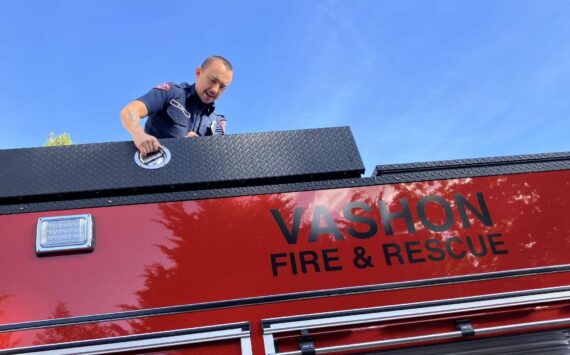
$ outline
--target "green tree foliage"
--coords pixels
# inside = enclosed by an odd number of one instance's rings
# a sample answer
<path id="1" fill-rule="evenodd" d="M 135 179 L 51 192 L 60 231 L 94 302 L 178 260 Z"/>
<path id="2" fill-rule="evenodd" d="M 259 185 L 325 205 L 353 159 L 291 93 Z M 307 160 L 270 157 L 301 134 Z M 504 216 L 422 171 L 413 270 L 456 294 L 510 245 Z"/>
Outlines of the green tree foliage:
<path id="1" fill-rule="evenodd" d="M 50 146 L 55 146 L 72 145 L 73 143 L 71 139 L 70 134 L 66 133 L 65 133 L 55 136 L 53 132 L 51 132 L 47 142 L 43 145 L 47 147 Z"/>

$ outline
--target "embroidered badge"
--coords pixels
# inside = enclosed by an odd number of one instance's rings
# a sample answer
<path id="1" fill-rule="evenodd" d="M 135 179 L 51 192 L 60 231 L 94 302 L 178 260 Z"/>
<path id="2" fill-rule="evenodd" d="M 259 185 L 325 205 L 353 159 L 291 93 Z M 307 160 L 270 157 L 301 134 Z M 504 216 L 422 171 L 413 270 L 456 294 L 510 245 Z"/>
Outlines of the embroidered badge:
<path id="1" fill-rule="evenodd" d="M 226 128 L 226 119 L 224 118 L 222 118 L 218 123 L 221 128 L 223 133 L 225 134 Z"/>
<path id="2" fill-rule="evenodd" d="M 171 99 L 170 104 L 171 105 L 179 109 L 186 117 L 191 118 L 191 114 L 186 110 L 182 104 L 177 101 L 173 99 Z"/>
<path id="3" fill-rule="evenodd" d="M 157 89 L 165 91 L 170 91 L 172 87 L 171 86 L 169 83 L 164 83 L 162 84 L 161 84 L 155 87 Z"/>

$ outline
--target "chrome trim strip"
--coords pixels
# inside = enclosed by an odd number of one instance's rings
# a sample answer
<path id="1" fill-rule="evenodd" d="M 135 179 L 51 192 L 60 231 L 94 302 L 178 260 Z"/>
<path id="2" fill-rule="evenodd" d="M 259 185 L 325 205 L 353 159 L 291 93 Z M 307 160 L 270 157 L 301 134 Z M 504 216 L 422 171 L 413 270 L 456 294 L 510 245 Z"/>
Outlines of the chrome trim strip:
<path id="1" fill-rule="evenodd" d="M 265 353 L 268 354 L 275 353 L 276 351 L 275 347 L 274 338 L 272 334 L 265 334 L 264 332 L 263 337 L 263 338 Z"/>
<path id="2" fill-rule="evenodd" d="M 487 296 L 505 296 L 500 298 L 493 297 L 492 299 L 482 300 L 478 297 L 470 297 L 455 299 L 448 299 L 435 302 L 421 302 L 373 308 L 358 309 L 347 311 L 326 312 L 299 316 L 275 318 L 262 320 L 264 334 L 272 334 L 289 331 L 340 326 L 394 320 L 431 316 L 492 309 L 528 305 L 549 303 L 559 301 L 570 300 L 570 291 L 561 291 L 534 295 L 508 296 L 514 293 L 493 294 Z M 456 303 L 445 303 L 452 301 Z"/>
<path id="3" fill-rule="evenodd" d="M 253 355 L 253 350 L 252 348 L 251 337 L 249 336 L 245 337 L 241 337 L 240 341 L 241 353 L 243 355 Z"/>
<path id="4" fill-rule="evenodd" d="M 565 325 L 570 324 L 570 318 L 563 318 L 561 319 L 550 320 L 544 321 L 540 321 L 524 323 L 514 324 L 502 326 L 475 329 L 475 335 L 481 335 L 492 334 L 498 332 L 510 331 L 517 330 L 525 330 L 531 328 L 550 326 L 554 326 Z"/>
<path id="5" fill-rule="evenodd" d="M 355 350 L 359 350 L 376 347 L 394 345 L 411 344 L 424 341 L 442 340 L 463 337 L 460 331 L 454 332 L 440 333 L 412 337 L 383 340 L 368 342 L 349 344 L 319 348 L 315 349 L 317 354 L 323 354 L 335 352 Z M 494 335 L 497 333 L 516 330 L 523 330 L 541 327 L 563 325 L 570 324 L 570 318 L 514 324 L 502 326 L 475 329 L 475 335 Z M 289 351 L 291 352 L 267 353 L 270 355 L 302 355 L 301 351 Z"/>
<path id="6" fill-rule="evenodd" d="M 146 317 L 170 315 L 199 311 L 280 302 L 353 294 L 360 294 L 420 287 L 428 287 L 468 282 L 518 277 L 570 271 L 570 264 L 543 267 L 519 269 L 504 271 L 429 279 L 343 288 L 328 289 L 284 294 L 271 295 L 192 304 L 153 308 L 148 309 L 63 318 L 13 323 L 0 325 L 0 333 L 11 331 L 35 329 L 107 321 L 111 321 Z M 542 290 L 548 290 L 542 289 L 530 290 L 530 292 Z M 529 292 L 528 290 L 515 292 Z"/>
<path id="7" fill-rule="evenodd" d="M 21 353 L 70 355 L 81 354 L 104 354 L 167 347 L 234 339 L 240 339 L 243 348 L 247 351 L 247 346 L 244 347 L 243 339 L 250 339 L 250 330 L 244 328 L 247 323 L 237 323 L 225 324 L 218 326 L 203 327 L 182 329 L 152 333 L 148 333 L 82 341 L 25 347 L 0 350 L 0 354 L 19 354 Z M 173 334 L 174 333 L 188 333 L 186 334 Z M 243 354 L 251 354 L 251 350 L 249 353 L 245 352 Z M 248 347 L 251 349 L 251 341 Z"/>
<path id="8" fill-rule="evenodd" d="M 383 340 L 335 346 L 319 348 L 316 348 L 316 354 L 322 354 L 334 352 L 357 350 L 382 346 L 405 344 L 410 344 L 419 342 L 450 339 L 462 337 L 461 332 L 457 331 L 452 332 L 435 334 L 412 337 Z M 291 352 L 270 353 L 269 355 L 302 355 L 302 351 L 289 351 Z"/>

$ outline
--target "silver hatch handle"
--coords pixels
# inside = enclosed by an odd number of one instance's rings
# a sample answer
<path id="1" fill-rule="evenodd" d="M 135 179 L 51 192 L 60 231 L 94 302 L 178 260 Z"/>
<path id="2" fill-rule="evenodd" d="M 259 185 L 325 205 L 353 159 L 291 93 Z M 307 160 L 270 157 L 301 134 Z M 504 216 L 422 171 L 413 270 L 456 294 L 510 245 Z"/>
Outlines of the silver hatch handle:
<path id="1" fill-rule="evenodd" d="M 142 157 L 139 151 L 136 152 L 134 158 L 136 163 L 141 167 L 147 169 L 157 169 L 167 165 L 171 158 L 171 153 L 167 148 L 163 146 L 157 151 L 148 154 Z"/>

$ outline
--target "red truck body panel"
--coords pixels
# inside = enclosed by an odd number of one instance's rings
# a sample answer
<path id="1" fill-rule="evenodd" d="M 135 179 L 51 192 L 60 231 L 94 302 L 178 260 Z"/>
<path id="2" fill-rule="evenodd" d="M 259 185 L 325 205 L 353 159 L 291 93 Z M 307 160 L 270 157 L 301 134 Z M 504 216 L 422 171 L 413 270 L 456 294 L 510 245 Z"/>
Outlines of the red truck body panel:
<path id="1" fill-rule="evenodd" d="M 53 157 L 68 151 L 0 152 L 0 158 L 9 162 L 11 176 L 20 173 L 12 156 L 26 156 L 28 171 L 0 190 L 0 354 L 32 353 L 83 354 L 120 353 L 202 354 L 259 354 L 366 353 L 401 349 L 407 353 L 445 353 L 448 345 L 474 351 L 479 345 L 502 352 L 506 345 L 520 349 L 570 349 L 570 206 L 570 154 L 562 154 L 378 167 L 373 178 L 358 178 L 361 164 L 357 153 L 338 149 L 321 164 L 318 157 L 336 148 L 327 137 L 353 144 L 352 136 L 343 130 L 227 137 L 223 140 L 175 140 L 167 142 L 174 152 L 169 170 L 149 172 L 120 161 L 107 171 L 125 169 L 105 180 L 95 178 L 99 191 L 61 172 L 63 166 L 80 166 L 76 174 L 93 175 L 84 159 L 77 163 L 73 154 L 93 153 L 99 167 L 107 164 L 108 146 L 76 147 L 69 161 L 56 168 L 50 183 L 30 187 L 30 194 L 18 181 L 31 182 L 36 173 L 28 166 L 36 160 L 43 169 L 50 169 Z M 36 251 L 36 235 L 39 218 L 90 214 L 94 222 L 95 245 L 92 252 L 71 252 L 42 256 Z M 253 143 L 256 151 L 277 149 L 276 156 L 254 155 L 262 173 L 231 159 L 226 171 L 205 161 L 189 162 L 187 149 L 211 150 L 218 159 L 238 149 L 251 160 Z M 134 148 L 130 144 L 111 147 L 120 156 L 132 157 Z M 306 143 L 308 138 L 330 142 L 323 150 Z M 304 160 L 299 141 L 312 150 L 312 160 Z M 192 163 L 201 164 L 202 169 L 193 176 Z M 124 180 L 133 175 L 133 186 Z M 162 183 L 153 188 L 153 178 Z M 218 180 L 203 180 L 206 175 Z"/>
<path id="2" fill-rule="evenodd" d="M 5 246 L 0 249 L 0 259 L 11 268 L 0 276 L 2 288 L 1 318 L 3 325 L 72 317 L 122 313 L 135 310 L 156 311 L 133 319 L 3 333 L 4 342 L 19 347 L 170 330 L 244 321 L 249 321 L 252 327 L 254 353 L 263 353 L 261 319 L 430 301 L 563 286 L 568 285 L 570 221 L 567 217 L 570 175 L 567 170 L 538 173 L 443 180 L 178 202 L 172 202 L 0 216 L 0 228 Z M 34 236 L 38 217 L 90 213 L 96 223 L 96 248 L 94 253 L 36 257 Z M 546 311 L 517 310 L 520 320 L 550 319 L 568 311 L 564 303 Z M 344 335 L 358 341 L 369 341 L 378 331 L 352 330 Z M 427 326 L 430 330 L 453 329 L 453 323 L 431 320 Z M 181 314 L 160 315 L 160 309 L 185 305 L 189 310 Z M 482 311 L 484 322 L 501 324 L 501 315 Z M 420 334 L 424 329 L 400 326 L 396 334 Z M 327 340 L 326 335 L 320 344 L 333 344 L 339 339 Z"/>

